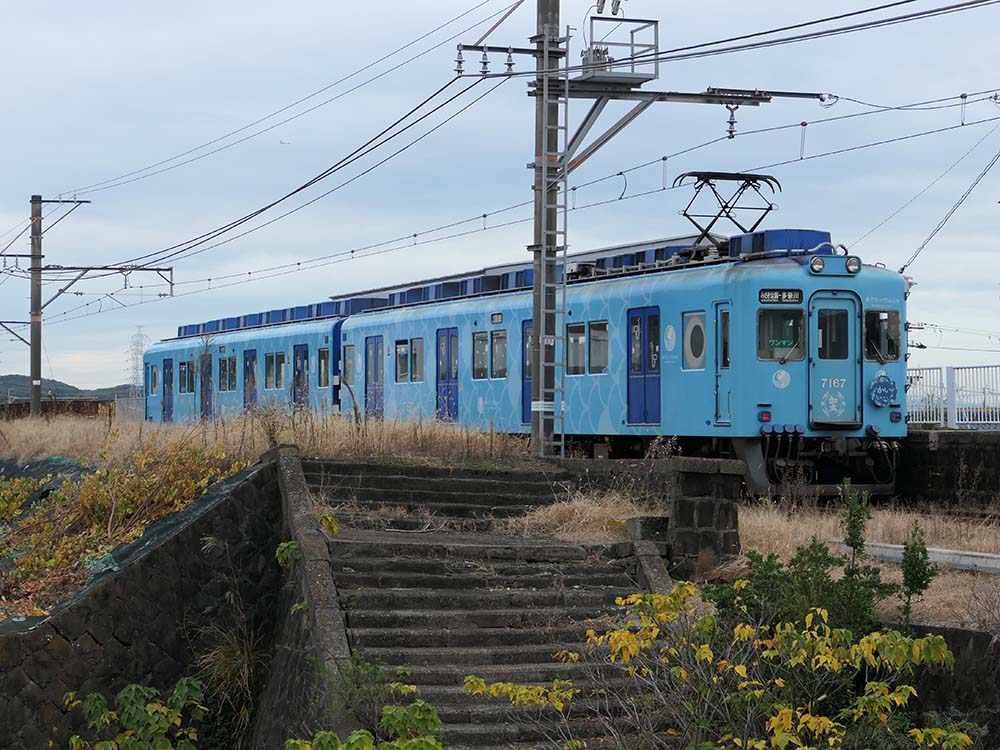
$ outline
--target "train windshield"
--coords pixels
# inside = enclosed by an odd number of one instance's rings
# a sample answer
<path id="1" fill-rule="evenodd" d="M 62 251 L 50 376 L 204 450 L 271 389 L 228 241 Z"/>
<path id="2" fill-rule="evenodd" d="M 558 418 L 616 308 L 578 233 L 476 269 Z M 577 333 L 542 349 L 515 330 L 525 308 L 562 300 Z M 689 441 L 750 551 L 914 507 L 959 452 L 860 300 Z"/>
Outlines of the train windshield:
<path id="1" fill-rule="evenodd" d="M 867 310 L 865 314 L 865 345 L 866 359 L 883 363 L 900 360 L 901 343 L 900 316 L 899 311 L 889 311 Z"/>
<path id="2" fill-rule="evenodd" d="M 799 309 L 763 309 L 759 311 L 757 352 L 759 360 L 796 361 L 804 359 L 805 354 L 804 337 L 804 312 Z"/>

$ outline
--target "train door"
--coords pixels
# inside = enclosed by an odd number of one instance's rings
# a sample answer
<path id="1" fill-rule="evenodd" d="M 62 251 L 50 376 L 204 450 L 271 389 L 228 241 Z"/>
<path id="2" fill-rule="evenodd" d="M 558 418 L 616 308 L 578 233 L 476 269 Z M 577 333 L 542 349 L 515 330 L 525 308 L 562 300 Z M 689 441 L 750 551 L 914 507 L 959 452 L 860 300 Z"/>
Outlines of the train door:
<path id="1" fill-rule="evenodd" d="M 660 347 L 659 336 L 660 326 L 659 307 L 634 308 L 628 311 L 628 360 L 629 364 L 628 379 L 628 423 L 633 424 L 658 424 L 660 420 Z"/>
<path id="2" fill-rule="evenodd" d="M 243 380 L 244 398 L 244 406 L 247 410 L 257 405 L 257 383 L 256 379 L 257 363 L 257 353 L 255 349 L 249 349 L 244 352 L 244 376 Z"/>
<path id="3" fill-rule="evenodd" d="M 173 421 L 173 393 L 174 389 L 173 368 L 173 359 L 164 359 L 162 365 L 163 370 L 162 385 L 163 390 L 162 403 L 162 420 L 165 424 Z"/>
<path id="4" fill-rule="evenodd" d="M 384 406 L 383 377 L 383 336 L 378 336 L 366 337 L 365 378 L 365 415 L 371 417 L 382 418 Z"/>
<path id="5" fill-rule="evenodd" d="M 862 426 L 861 370 L 860 345 L 861 316 L 857 299 L 851 293 L 828 291 L 814 294 L 809 303 L 809 399 L 810 421 L 813 427 L 823 429 L 856 429 Z"/>
<path id="6" fill-rule="evenodd" d="M 293 401 L 296 406 L 301 406 L 308 405 L 309 393 L 309 376 L 308 355 L 309 357 L 308 345 L 303 344 L 293 346 Z"/>
<path id="7" fill-rule="evenodd" d="M 436 413 L 439 420 L 449 422 L 457 422 L 458 416 L 458 329 L 456 327 L 437 330 L 437 394 Z"/>
<path id="8" fill-rule="evenodd" d="M 532 320 L 525 320 L 522 325 L 522 423 L 531 424 L 532 378 Z"/>
<path id="9" fill-rule="evenodd" d="M 212 379 L 212 372 L 213 358 L 208 354 L 203 354 L 200 358 L 201 363 L 200 394 L 201 418 L 208 419 L 212 418 L 213 404 Z"/>
<path id="10" fill-rule="evenodd" d="M 714 316 L 716 337 L 715 376 L 715 423 L 719 425 L 727 425 L 731 423 L 732 413 L 733 378 L 731 372 L 731 304 L 727 301 L 714 303 Z"/>

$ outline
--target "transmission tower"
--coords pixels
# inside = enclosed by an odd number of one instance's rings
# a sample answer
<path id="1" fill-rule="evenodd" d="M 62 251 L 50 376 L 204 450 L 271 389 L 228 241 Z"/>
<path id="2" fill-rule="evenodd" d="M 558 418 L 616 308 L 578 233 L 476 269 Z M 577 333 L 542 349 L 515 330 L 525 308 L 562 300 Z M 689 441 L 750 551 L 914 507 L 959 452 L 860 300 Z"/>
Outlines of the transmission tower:
<path id="1" fill-rule="evenodd" d="M 144 372 L 143 355 L 151 340 L 142 331 L 142 326 L 138 326 L 136 332 L 130 339 L 129 386 L 129 398 L 139 398 L 143 395 Z"/>

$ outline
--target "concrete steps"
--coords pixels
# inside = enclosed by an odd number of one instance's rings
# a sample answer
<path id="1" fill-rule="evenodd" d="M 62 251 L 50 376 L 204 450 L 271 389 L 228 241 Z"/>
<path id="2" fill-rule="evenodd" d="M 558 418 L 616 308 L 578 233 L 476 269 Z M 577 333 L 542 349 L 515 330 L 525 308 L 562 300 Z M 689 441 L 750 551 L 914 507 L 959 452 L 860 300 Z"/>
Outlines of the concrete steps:
<path id="1" fill-rule="evenodd" d="M 417 686 L 421 697 L 436 707 L 443 722 L 442 740 L 448 749 L 532 748 L 558 727 L 556 714 L 548 731 L 508 702 L 467 695 L 462 686 L 467 675 L 522 684 L 550 684 L 557 679 L 573 679 L 587 690 L 591 679 L 584 665 L 558 663 L 553 656 L 562 649 L 585 650 L 587 629 L 602 629 L 619 610 L 614 600 L 640 589 L 614 550 L 605 546 L 529 541 L 489 534 L 494 520 L 554 501 L 551 479 L 524 472 L 461 472 L 405 466 L 364 466 L 305 462 L 306 474 L 314 493 L 320 493 L 347 529 L 328 539 L 333 574 L 353 654 L 382 665 L 388 675 Z M 398 512 L 391 525 L 365 526 L 366 514 L 384 513 L 390 508 Z M 576 737 L 600 737 L 600 726 L 572 718 Z M 455 524 L 451 529 L 428 529 L 428 516 Z M 396 677 L 396 668 L 405 667 L 406 676 Z M 344 504 L 349 512 L 336 512 Z"/>

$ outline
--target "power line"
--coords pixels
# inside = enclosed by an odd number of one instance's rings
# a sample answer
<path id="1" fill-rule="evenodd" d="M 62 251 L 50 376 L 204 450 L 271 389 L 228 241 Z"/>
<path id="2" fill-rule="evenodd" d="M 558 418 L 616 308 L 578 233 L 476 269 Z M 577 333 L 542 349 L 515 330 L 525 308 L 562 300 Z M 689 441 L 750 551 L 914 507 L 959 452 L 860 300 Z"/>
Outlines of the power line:
<path id="1" fill-rule="evenodd" d="M 884 219 L 866 232 L 849 246 L 853 248 L 873 233 L 893 219 L 926 193 L 953 170 L 995 132 L 1000 128 L 1000 122 L 983 136 L 968 150 L 916 194 Z"/>
<path id="2" fill-rule="evenodd" d="M 899 270 L 900 274 L 904 273 L 926 247 L 941 230 L 971 194 L 981 181 L 1000 160 L 1000 151 L 998 151 L 957 201 Z"/>
<path id="3" fill-rule="evenodd" d="M 479 220 L 484 220 L 490 216 L 523 207 L 532 202 L 526 201 L 489 213 L 483 214 L 436 228 L 382 242 L 346 250 L 320 257 L 235 274 L 178 282 L 176 286 L 200 283 L 211 284 L 208 288 L 183 292 L 174 296 L 187 296 L 310 270 L 359 258 L 369 257 L 462 237 L 531 221 L 530 217 L 512 220 L 496 225 L 454 233 L 446 236 L 417 240 L 419 236 L 433 233 Z M 808 159 L 839 155 L 847 152 L 953 130 L 954 127 L 931 130 L 900 137 L 814 155 Z M 638 193 L 596 201 L 575 207 L 571 210 L 582 210 L 639 198 L 675 189 L 671 184 Z M 61 323 L 103 313 L 104 309 L 54 321 L 52 323 Z M 89 302 L 58 314 L 62 316 L 93 306 L 96 302 Z M 123 306 L 128 307 L 159 301 L 159 297 Z M 998 117 L 967 123 L 971 125 L 998 120 Z M 790 160 L 782 164 L 796 163 L 803 160 Z M 218 281 L 231 281 L 220 285 Z"/>
<path id="4" fill-rule="evenodd" d="M 493 0 L 484 0 L 476 5 L 402 46 L 301 98 L 245 125 L 197 146 L 152 164 L 105 180 L 67 191 L 66 194 L 85 194 L 114 188 L 164 173 L 223 151 L 277 128 L 329 104 L 392 73 L 452 41 L 506 11 L 509 6 L 477 22 L 471 26 L 423 51 L 337 95 L 327 99 L 301 112 L 225 145 L 168 167 L 156 169 L 182 159 L 248 130 L 277 116 L 347 81 L 385 61 L 479 9 Z"/>

